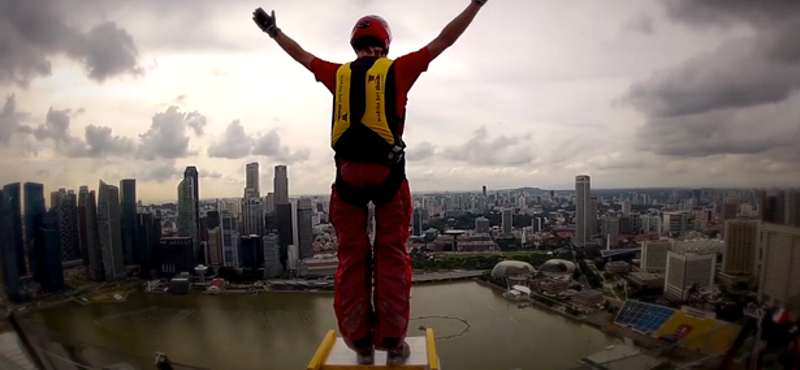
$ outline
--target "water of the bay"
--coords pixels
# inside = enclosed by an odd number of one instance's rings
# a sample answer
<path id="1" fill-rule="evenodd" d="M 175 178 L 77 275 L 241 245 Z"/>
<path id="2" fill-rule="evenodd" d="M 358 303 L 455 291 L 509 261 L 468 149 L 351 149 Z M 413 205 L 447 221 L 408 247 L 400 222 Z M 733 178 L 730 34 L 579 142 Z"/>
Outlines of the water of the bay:
<path id="1" fill-rule="evenodd" d="M 332 295 L 309 293 L 266 293 L 258 295 L 228 295 L 222 296 L 149 294 L 137 293 L 129 296 L 125 303 L 82 305 L 72 303 L 32 313 L 29 319 L 44 325 L 51 330 L 85 343 L 92 343 L 142 357 L 115 355 L 88 346 L 80 351 L 83 358 L 106 365 L 118 362 L 127 362 L 143 369 L 152 368 L 152 355 L 157 351 L 166 352 L 173 361 L 213 369 L 247 370 L 252 369 L 294 370 L 303 368 L 309 361 L 327 330 L 337 328 L 332 309 Z M 465 320 L 471 326 L 463 335 L 438 341 L 439 354 L 444 369 L 473 370 L 542 369 L 563 369 L 577 366 L 577 359 L 617 342 L 599 331 L 538 308 L 518 309 L 517 304 L 504 299 L 500 292 L 473 282 L 416 286 L 412 290 L 412 317 L 429 316 L 447 316 Z M 445 318 L 412 319 L 409 335 L 423 335 L 420 326 L 433 327 L 438 336 L 456 335 L 466 328 L 462 321 Z"/>

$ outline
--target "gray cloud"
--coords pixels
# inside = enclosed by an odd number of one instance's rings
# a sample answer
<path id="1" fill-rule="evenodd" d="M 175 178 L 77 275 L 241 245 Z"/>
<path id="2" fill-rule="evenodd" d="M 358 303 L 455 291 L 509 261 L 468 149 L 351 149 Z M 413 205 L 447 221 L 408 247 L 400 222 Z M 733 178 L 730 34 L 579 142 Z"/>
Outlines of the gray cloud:
<path id="1" fill-rule="evenodd" d="M 90 125 L 85 128 L 84 139 L 74 136 L 70 132 L 70 110 L 55 110 L 51 107 L 46 116 L 45 122 L 33 130 L 33 136 L 39 141 L 54 140 L 56 153 L 71 158 L 87 157 L 92 158 L 100 158 L 124 156 L 133 152 L 134 144 L 131 139 L 112 135 L 112 128 Z"/>
<path id="2" fill-rule="evenodd" d="M 696 56 L 673 68 L 657 72 L 648 79 L 633 82 L 624 99 L 648 116 L 647 124 L 637 132 L 642 148 L 657 153 L 671 156 L 696 157 L 727 154 L 740 155 L 761 155 L 778 161 L 790 161 L 792 156 L 799 155 L 800 127 L 796 114 L 800 104 L 797 92 L 800 87 L 800 38 L 796 38 L 800 25 L 800 4 L 793 2 L 771 1 L 762 2 L 710 0 L 706 1 L 677 0 L 664 2 L 669 16 L 676 21 L 697 29 L 724 28 L 747 26 L 756 32 L 751 36 L 735 38 L 724 42 L 718 49 Z"/>
<path id="3" fill-rule="evenodd" d="M 85 130 L 85 136 L 87 147 L 86 156 L 94 158 L 101 158 L 113 156 L 124 156 L 134 152 L 135 145 L 132 139 L 119 136 L 113 136 L 112 128 L 92 125 L 88 125 Z"/>
<path id="4" fill-rule="evenodd" d="M 155 165 L 142 168 L 136 171 L 135 178 L 144 182 L 156 182 L 161 183 L 178 179 L 182 176 L 182 170 L 176 167 L 176 164 L 174 160 L 168 160 L 164 161 L 159 161 L 155 163 Z"/>
<path id="5" fill-rule="evenodd" d="M 252 152 L 253 155 L 265 156 L 273 158 L 286 164 L 290 164 L 307 160 L 310 156 L 310 151 L 307 149 L 292 150 L 281 143 L 281 139 L 275 128 L 267 133 L 256 138 Z"/>
<path id="6" fill-rule="evenodd" d="M 246 134 L 244 128 L 239 120 L 233 120 L 228 126 L 220 139 L 209 146 L 207 153 L 210 157 L 233 159 L 239 159 L 249 155 L 254 144 L 254 140 Z"/>
<path id="7" fill-rule="evenodd" d="M 223 177 L 223 174 L 217 171 L 209 171 L 204 169 L 200 169 L 199 174 L 202 182 L 203 177 L 204 178 L 209 178 L 218 179 Z"/>
<path id="8" fill-rule="evenodd" d="M 33 78 L 51 75 L 52 66 L 49 58 L 61 53 L 83 64 L 87 70 L 89 77 L 97 81 L 125 73 L 139 74 L 143 71 L 138 65 L 138 51 L 129 33 L 112 22 L 105 22 L 97 25 L 85 32 L 66 24 L 64 15 L 69 13 L 68 5 L 51 0 L 0 0 L 0 45 L 0 83 L 5 84 L 12 83 L 26 88 Z"/>
<path id="9" fill-rule="evenodd" d="M 171 159 L 180 158 L 193 154 L 189 149 L 189 142 L 190 138 L 186 132 L 188 128 L 192 128 L 197 135 L 202 134 L 202 128 L 206 123 L 206 117 L 196 111 L 191 113 L 180 112 L 177 106 L 170 106 L 166 111 L 158 113 L 153 116 L 151 125 L 147 132 L 139 135 L 138 157 L 148 160 L 153 160 L 159 158 Z"/>
<path id="10" fill-rule="evenodd" d="M 11 94 L 6 96 L 6 100 L 0 113 L 0 143 L 7 145 L 12 136 L 19 133 L 26 134 L 31 133 L 31 129 L 28 127 L 21 124 L 22 120 L 28 117 L 28 113 L 17 112 L 16 100 L 15 95 Z"/>
<path id="11" fill-rule="evenodd" d="M 436 147 L 427 141 L 424 141 L 416 145 L 409 145 L 406 152 L 406 157 L 408 161 L 421 161 L 429 158 L 433 156 L 435 152 Z"/>
<path id="12" fill-rule="evenodd" d="M 654 31 L 653 18 L 643 12 L 627 22 L 623 25 L 623 29 L 629 31 L 637 32 L 649 35 L 653 35 Z"/>
<path id="13" fill-rule="evenodd" d="M 305 161 L 310 157 L 310 150 L 304 148 L 294 150 L 282 144 L 282 140 L 276 129 L 271 130 L 265 134 L 260 134 L 252 135 L 247 133 L 239 120 L 234 120 L 229 124 L 219 140 L 212 143 L 207 150 L 207 154 L 211 157 L 231 159 L 240 159 L 249 155 L 266 156 L 286 164 L 290 164 Z"/>
<path id="14" fill-rule="evenodd" d="M 492 140 L 488 140 L 488 133 L 485 127 L 481 127 L 480 129 L 476 130 L 471 138 L 463 144 L 453 147 L 445 148 L 444 153 L 445 157 L 452 160 L 466 162 L 471 164 L 492 166 L 497 165 L 520 165 L 532 162 L 535 158 L 533 154 L 533 147 L 528 141 L 531 136 L 521 137 L 509 137 L 501 135 Z"/>

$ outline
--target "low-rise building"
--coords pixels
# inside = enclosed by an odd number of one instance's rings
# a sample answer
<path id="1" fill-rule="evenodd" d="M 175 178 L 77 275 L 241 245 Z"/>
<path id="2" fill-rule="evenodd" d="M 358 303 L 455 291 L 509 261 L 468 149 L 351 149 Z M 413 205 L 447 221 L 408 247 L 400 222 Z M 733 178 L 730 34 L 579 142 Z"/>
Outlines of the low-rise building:
<path id="1" fill-rule="evenodd" d="M 610 274 L 626 273 L 630 271 L 631 267 L 627 262 L 623 261 L 615 261 L 606 263 L 605 267 L 605 271 Z"/>
<path id="2" fill-rule="evenodd" d="M 544 293 L 550 294 L 554 295 L 562 292 L 568 289 L 571 283 L 570 279 L 549 278 L 540 282 L 539 287 Z"/>
<path id="3" fill-rule="evenodd" d="M 647 289 L 663 289 L 664 285 L 664 276 L 659 274 L 654 274 L 642 271 L 637 272 L 633 272 L 628 275 L 627 278 L 630 283 L 640 288 Z"/>
<path id="4" fill-rule="evenodd" d="M 590 307 L 602 304 L 604 301 L 603 293 L 600 291 L 592 289 L 585 289 L 572 296 L 571 300 L 574 304 L 583 306 Z"/>

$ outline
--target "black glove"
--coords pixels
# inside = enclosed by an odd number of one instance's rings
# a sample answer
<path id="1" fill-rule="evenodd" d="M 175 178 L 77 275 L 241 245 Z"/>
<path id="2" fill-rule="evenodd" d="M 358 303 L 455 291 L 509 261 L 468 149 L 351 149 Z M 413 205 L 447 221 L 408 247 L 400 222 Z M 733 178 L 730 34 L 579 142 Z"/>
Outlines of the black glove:
<path id="1" fill-rule="evenodd" d="M 271 15 L 268 15 L 263 9 L 259 7 L 253 13 L 253 20 L 259 27 L 262 31 L 268 34 L 271 38 L 275 38 L 280 30 L 276 24 L 276 19 L 274 10 L 271 11 Z"/>

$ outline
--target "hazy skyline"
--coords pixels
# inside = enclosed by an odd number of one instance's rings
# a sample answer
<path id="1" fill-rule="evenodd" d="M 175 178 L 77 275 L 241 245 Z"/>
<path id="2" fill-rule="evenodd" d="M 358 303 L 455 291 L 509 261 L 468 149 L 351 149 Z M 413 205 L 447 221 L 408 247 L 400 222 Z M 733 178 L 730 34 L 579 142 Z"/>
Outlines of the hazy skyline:
<path id="1" fill-rule="evenodd" d="M 408 174 L 413 191 L 476 190 L 485 184 L 491 189 L 533 186 L 564 189 L 573 188 L 575 174 L 591 174 L 593 188 L 653 186 L 794 186 L 800 184 L 800 93 L 800 40 L 795 36 L 800 23 L 800 3 L 779 1 L 668 0 L 590 2 L 586 0 L 550 1 L 490 0 L 458 43 L 435 60 L 410 92 L 405 139 L 409 146 Z M 44 183 L 47 191 L 86 184 L 95 189 L 100 178 L 113 185 L 126 176 L 137 178 L 137 195 L 145 202 L 174 200 L 185 165 L 198 166 L 202 198 L 242 196 L 245 163 L 259 161 L 264 194 L 271 190 L 272 167 L 277 164 L 289 165 L 290 194 L 326 194 L 334 175 L 329 139 L 331 96 L 323 86 L 256 27 L 250 18 L 254 8 L 275 9 L 278 26 L 318 58 L 340 62 L 354 59 L 347 40 L 354 21 L 363 14 L 380 14 L 388 20 L 395 36 L 389 57 L 395 58 L 424 46 L 468 4 L 468 0 L 390 2 L 383 0 L 176 1 L 68 0 L 0 0 L 0 55 L 0 167 L 0 183 L 32 181 Z"/>

